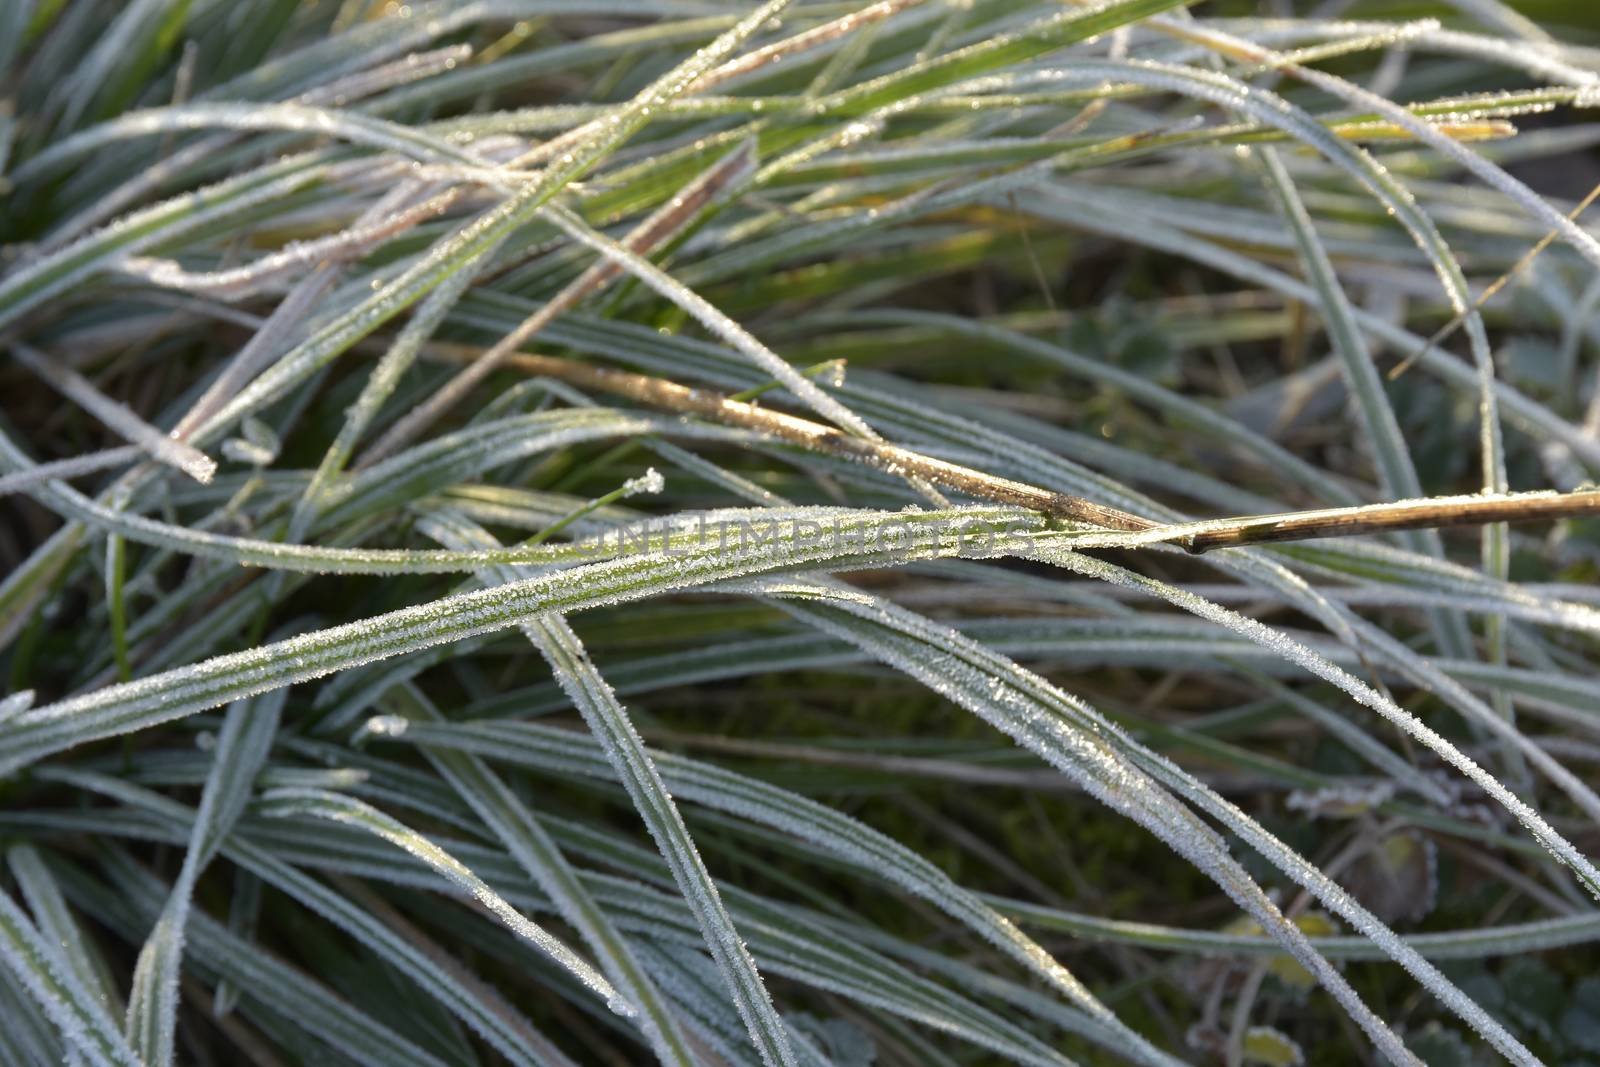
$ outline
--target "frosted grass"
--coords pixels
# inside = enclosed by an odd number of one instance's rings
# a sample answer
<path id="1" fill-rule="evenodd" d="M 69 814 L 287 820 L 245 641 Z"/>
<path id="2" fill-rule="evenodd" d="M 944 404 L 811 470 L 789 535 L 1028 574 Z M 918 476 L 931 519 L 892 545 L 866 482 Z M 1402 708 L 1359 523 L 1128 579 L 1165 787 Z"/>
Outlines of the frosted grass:
<path id="1" fill-rule="evenodd" d="M 140 1067 L 142 1062 L 112 1022 L 103 1005 L 60 960 L 10 895 L 0 891 L 0 961 L 43 1009 L 69 1045 L 89 1064 L 122 1067 Z"/>
<path id="2" fill-rule="evenodd" d="M 49 298 L 113 265 L 119 257 L 140 252 L 158 242 L 170 240 L 291 195 L 327 175 L 330 168 L 311 167 L 309 160 L 291 157 L 252 173 L 225 179 L 206 189 L 190 192 L 122 217 L 15 271 L 0 281 L 0 325 L 6 325 Z"/>
<path id="3" fill-rule="evenodd" d="M 53 480 L 70 480 L 112 468 L 125 466 L 146 452 L 136 446 L 127 446 L 101 450 L 66 459 L 41 463 L 23 470 L 0 476 L 0 495 L 19 493 Z"/>
<path id="4" fill-rule="evenodd" d="M 689 59 L 655 81 L 625 106 L 578 128 L 570 150 L 496 207 L 443 241 L 367 300 L 329 323 L 275 365 L 273 375 L 259 378 L 208 424 L 224 424 L 279 397 L 294 384 L 379 327 L 527 221 L 570 182 L 582 175 L 646 123 L 652 110 L 684 91 L 691 81 L 715 66 L 776 13 L 786 7 L 789 0 L 770 0 Z"/>
<path id="5" fill-rule="evenodd" d="M 1600 241 L 1537 195 L 1522 182 L 1488 160 L 1466 148 L 1387 99 L 1342 79 L 1313 69 L 1296 67 L 1290 75 L 1348 102 L 1379 114 L 1492 187 L 1547 228 L 1555 231 L 1590 263 L 1600 267 Z M 1280 69 L 1289 65 L 1285 58 L 1216 31 L 1202 30 L 1195 36 L 1201 42 L 1227 51 L 1250 54 L 1266 67 Z"/>
<path id="6" fill-rule="evenodd" d="M 1409 998 L 1411 1024 L 1474 1029 L 1513 1063 L 1561 1037 L 1480 1010 L 1433 965 L 1591 945 L 1594 868 L 1563 819 L 1600 813 L 1582 769 L 1596 757 L 1588 528 L 1517 527 L 1518 579 L 1497 533 L 1476 565 L 1451 534 L 1299 543 L 1186 557 L 1175 548 L 1214 519 L 1461 490 L 1436 441 L 1406 449 L 1419 410 L 1472 406 L 1482 484 L 1574 488 L 1600 470 L 1584 319 L 1596 260 L 1584 227 L 1503 175 L 1584 144 L 1598 58 L 1492 0 L 1458 0 L 1460 30 L 1425 20 L 1167 17 L 1175 0 L 970 9 L 902 0 L 723 11 L 660 0 L 597 34 L 583 20 L 617 14 L 590 0 L 426 2 L 383 16 L 144 0 L 103 21 L 73 0 L 43 8 L 0 48 L 16 112 L 0 118 L 14 244 L 0 280 L 0 329 L 85 409 L 10 420 L 0 439 L 0 489 L 36 502 L 0 585 L 0 644 L 13 693 L 0 697 L 10 875 L 22 899 L 0 970 L 0 1059 L 170 1063 L 194 1011 L 217 1014 L 193 1035 L 222 1059 L 245 1026 L 273 1037 L 275 1054 L 440 1064 L 477 1055 L 566 1067 L 585 1024 L 629 1059 L 811 1064 L 888 1056 L 1065 1065 L 1070 1054 L 1170 1064 L 1198 1007 L 1163 1032 L 1114 989 L 1118 947 L 1210 957 L 1208 968 L 1302 963 L 1327 991 L 1293 1006 L 1309 1026 L 1346 1014 L 1385 1058 L 1411 1060 L 1371 1005 Z M 1127 509 L 1165 524 L 1141 535 L 1086 530 L 980 504 L 900 512 L 905 480 L 710 422 L 636 409 L 526 374 L 517 352 L 443 388 L 466 354 L 514 336 L 532 318 L 541 352 L 803 409 L 951 463 Z M 996 798 L 1026 794 L 1071 813 L 1123 812 L 1214 885 L 1177 902 L 1250 917 L 1249 933 L 1158 925 L 964 885 L 948 873 L 949 823 L 1010 827 Z M 1481 857 L 1509 912 L 1483 928 L 1386 925 L 1257 819 L 1291 794 L 1366 797 L 1357 821 L 1306 824 L 1306 854 L 1370 822 Z M 1413 379 L 1383 383 L 1374 362 L 1419 351 L 1428 320 L 1462 309 L 1549 228 L 1564 237 L 1449 350 L 1426 350 Z M 1352 407 L 1307 438 L 1250 406 L 1289 378 L 1291 348 Z M 728 550 L 702 543 L 703 523 L 915 530 L 912 548 L 818 546 L 787 532 Z M 897 732 L 923 705 L 971 711 L 1052 765 L 996 744 Z M 725 162 L 736 172 L 720 195 L 648 251 L 629 243 Z M 1215 1001 L 1238 1035 L 1287 1018 L 1279 989 L 1250 984 Z M 594 961 L 576 975 L 507 928 L 559 921 Z M 574 1021 L 553 1042 L 511 1005 L 507 969 Z M 877 822 L 884 805 L 959 792 L 960 817 Z M 330 935 L 362 958 L 336 991 L 308 977 Z M 1033 548 L 976 547 L 948 530 L 1022 521 Z M 746 713 L 771 676 L 806 692 L 771 723 Z M 880 721 L 849 699 L 908 682 L 925 691 Z M 1045 678 L 1105 685 L 1123 730 Z M 1345 933 L 1312 933 L 1284 918 L 1308 901 L 1336 915 Z M 1116 352 L 1124 328 L 1162 339 L 1155 364 Z M 622 277 L 580 305 L 559 295 L 600 273 Z M 1098 815 L 1065 824 L 1068 851 L 1104 832 Z M 557 671 L 527 656 L 513 627 L 543 635 Z M 911 907 L 854 908 L 839 882 Z M 364 985 L 382 979 L 406 1013 L 387 1014 Z M 1070 972 L 1039 942 L 1074 936 Z M 1097 888 L 1119 901 L 1126 872 L 1111 863 Z M 1545 114 L 1558 129 L 1518 134 L 1511 121 Z M 577 611 L 604 678 L 563 618 Z M 1399 961 L 1347 979 L 1340 960 Z M 638 1010 L 617 1017 L 586 975 Z M 1217 828 L 1267 861 L 1242 865 Z M 1009 860 L 1057 872 L 1025 843 Z M 103 425 L 134 443 L 92 451 Z M 1303 897 L 1270 897 L 1268 867 Z M 593 732 L 561 729 L 576 700 Z"/>
<path id="7" fill-rule="evenodd" d="M 1101 190 L 1075 185 L 1070 190 L 1048 186 L 1040 187 L 1041 201 L 1037 206 L 1048 217 L 1071 220 L 1075 226 L 1095 231 L 1109 230 L 1119 238 L 1161 248 L 1310 303 L 1317 300 L 1315 289 L 1257 261 L 1233 253 L 1216 244 L 1182 234 L 1158 218 L 1137 211 L 1139 226 L 1109 228 L 1104 214 L 1084 209 L 1089 205 L 1106 202 Z M 1508 417 L 1527 432 L 1557 440 L 1591 466 L 1600 466 L 1600 449 L 1572 425 L 1503 381 L 1492 383 L 1497 402 Z M 1474 369 L 1454 356 L 1427 347 L 1425 338 L 1359 308 L 1355 319 L 1369 335 L 1405 352 L 1424 351 L 1417 364 L 1461 392 L 1477 391 L 1482 384 Z M 1133 210 L 1123 205 L 1116 210 L 1128 212 Z"/>
<path id="8" fill-rule="evenodd" d="M 218 134 L 176 150 L 150 168 L 132 177 L 53 227 L 41 244 L 41 251 L 50 252 L 149 195 L 189 169 L 212 158 L 233 141 L 230 134 Z M 348 106 L 361 99 L 451 70 L 471 57 L 471 46 L 457 45 L 414 54 L 307 89 L 290 103 Z"/>
<path id="9" fill-rule="evenodd" d="M 422 347 L 435 333 L 485 263 L 492 258 L 498 246 L 493 246 L 427 296 L 370 374 L 354 404 L 346 411 L 344 421 L 309 483 L 291 521 L 291 540 L 299 541 L 312 521 L 334 500 L 334 490 L 364 435 L 418 356 Z"/>
<path id="10" fill-rule="evenodd" d="M 691 909 L 748 1033 L 749 1040 L 768 1067 L 796 1063 L 788 1035 L 743 940 L 724 907 L 719 890 L 706 867 L 675 804 L 621 703 L 590 661 L 580 640 L 559 613 L 536 614 L 520 624 L 523 633 L 549 663 L 556 677 L 598 741 L 673 874 L 673 878 Z M 434 535 L 447 543 L 492 542 L 485 532 L 456 523 L 434 525 Z M 517 571 L 489 572 L 479 575 L 490 582 L 516 581 Z"/>
<path id="11" fill-rule="evenodd" d="M 1353 307 L 1291 178 L 1274 150 L 1266 147 L 1260 154 L 1269 182 L 1300 245 L 1302 261 L 1321 298 L 1323 314 L 1350 391 L 1356 401 L 1366 434 L 1376 454 L 1385 496 L 1391 499 L 1414 499 L 1424 494 L 1397 420 L 1362 334 L 1355 324 Z M 1435 538 L 1429 547 L 1435 555 L 1442 554 Z"/>
<path id="12" fill-rule="evenodd" d="M 231 301 L 242 300 L 278 283 L 283 275 L 298 268 L 308 269 L 330 259 L 341 260 L 357 258 L 437 214 L 455 198 L 442 195 L 395 212 L 386 212 L 381 220 L 315 240 L 291 243 L 282 249 L 242 267 L 206 272 L 190 272 L 173 260 L 144 257 L 127 257 L 119 265 L 120 272 L 153 285 Z"/>
<path id="13" fill-rule="evenodd" d="M 488 826 L 552 902 L 561 916 L 582 934 L 609 979 L 639 1009 L 637 1020 L 658 1060 L 664 1064 L 691 1067 L 697 1062 L 680 1023 L 642 966 L 635 951 L 582 885 L 574 868 L 537 817 L 480 758 L 440 747 L 424 747 L 433 765 Z M 408 713 L 425 728 L 442 717 L 412 686 L 401 691 Z M 382 736 L 399 739 L 411 734 L 412 719 L 400 718 L 406 729 L 383 731 Z"/>
<path id="14" fill-rule="evenodd" d="M 1051 562 L 1077 572 L 1125 584 L 1160 595 L 1180 607 L 1233 629 L 1343 689 L 1359 702 L 1378 712 L 1438 753 L 1510 812 L 1556 857 L 1566 864 L 1593 895 L 1600 897 L 1600 874 L 1589 860 L 1546 823 L 1542 817 L 1451 744 L 1371 688 L 1333 666 L 1296 641 L 1256 621 L 1207 603 L 1177 588 L 1073 552 L 1054 552 L 1046 556 Z M 1588 811 L 1600 810 L 1592 793 L 1562 766 L 1516 732 L 1512 726 L 1501 723 L 1501 735 L 1531 759 Z M 1482 720 L 1487 724 L 1501 721 L 1490 715 Z"/>
<path id="15" fill-rule="evenodd" d="M 49 358 L 25 345 L 11 345 L 11 353 L 22 363 L 71 401 L 92 414 L 107 427 L 157 460 L 174 468 L 202 483 L 209 482 L 217 469 L 215 461 L 196 449 L 175 440 L 146 422 L 124 404 L 107 396 L 81 375 L 69 368 L 52 362 Z"/>
<path id="16" fill-rule="evenodd" d="M 823 599 L 833 612 L 789 608 L 815 624 L 864 648 L 972 710 L 1076 780 L 1101 801 L 1140 823 L 1207 873 L 1327 989 L 1386 1055 L 1402 1063 L 1414 1059 L 1293 924 L 1287 922 L 1251 879 L 1228 858 L 1209 828 L 1176 803 L 1145 774 L 1195 799 L 1333 910 L 1353 923 L 1513 1062 L 1538 1062 L 1520 1042 L 1327 877 L 1237 810 L 1171 764 L 1132 745 L 1134 762 L 1113 770 L 1125 745 L 1119 732 L 1086 705 L 952 632 L 921 621 L 882 602 L 856 594 L 818 588 L 803 594 L 806 600 Z M 872 624 L 912 636 L 924 651 L 918 656 L 902 644 L 868 638 Z M 867 628 L 842 622 L 841 614 L 865 619 Z M 1087 560 L 1074 554 L 1055 554 L 1051 562 Z"/>
<path id="17" fill-rule="evenodd" d="M 352 144 L 393 152 L 413 160 L 470 164 L 480 161 L 412 128 L 357 113 L 297 103 L 265 104 L 209 104 L 195 103 L 126 114 L 109 123 L 59 141 L 15 171 L 14 181 L 34 182 L 72 163 L 75 159 L 119 141 L 168 133 L 220 129 L 238 132 L 272 130 L 334 137 Z"/>
<path id="18" fill-rule="evenodd" d="M 394 966 L 397 971 L 465 1022 L 512 1063 L 537 1065 L 569 1063 L 548 1040 L 505 1003 L 486 1004 L 478 991 L 451 968 L 336 891 L 236 834 L 225 841 L 222 854 L 287 895 L 307 910 L 336 925 L 368 951 Z M 61 771 L 62 780 L 115 799 L 158 820 L 158 834 L 181 842 L 188 837 L 194 816 L 193 810 L 145 789 L 99 775 Z M 382 847 L 396 854 L 402 850 L 385 841 Z M 456 884 L 439 874 L 440 881 L 448 887 Z M 416 859 L 407 858 L 404 862 L 416 866 Z"/>
<path id="19" fill-rule="evenodd" d="M 281 786 L 264 791 L 261 801 L 264 813 L 274 817 L 305 816 L 328 819 L 363 828 L 409 853 L 460 886 L 518 936 L 531 943 L 579 979 L 616 1013 L 627 1017 L 635 1013 L 632 1005 L 600 974 L 549 933 L 523 916 L 467 867 L 431 841 L 383 813 L 353 798 L 321 789 Z"/>
<path id="20" fill-rule="evenodd" d="M 777 380 L 814 411 L 835 424 L 859 436 L 878 440 L 878 436 L 868 425 L 729 318 L 691 290 L 676 281 L 648 261 L 595 231 L 576 216 L 557 205 L 546 210 L 546 217 L 574 240 L 591 248 L 612 261 L 690 314 L 714 335 L 719 337 Z"/>
<path id="21" fill-rule="evenodd" d="M 204 975 L 249 991 L 250 1003 L 269 1007 L 275 1015 L 350 1057 L 379 1056 L 427 1067 L 443 1067 L 445 1061 L 349 1004 L 340 994 L 299 969 L 290 966 L 204 914 L 195 913 L 187 924 L 186 950 L 195 967 Z M 82 907 L 126 936 L 138 937 L 157 916 L 170 889 L 123 855 L 114 853 L 107 864 L 123 899 L 81 879 L 75 886 Z"/>
<path id="22" fill-rule="evenodd" d="M 927 861 L 856 820 L 802 796 L 715 766 L 654 750 L 649 754 L 671 794 L 792 835 L 847 861 L 865 876 L 887 880 L 939 908 L 1012 956 L 1055 988 L 1060 995 L 1109 1027 L 1111 1047 L 1126 1050 L 1148 1064 L 1172 1062 L 1122 1026 L 1061 964 L 992 908 Z M 614 777 L 598 746 L 567 731 L 520 723 L 467 723 L 424 726 L 404 737 L 407 742 L 471 752 L 485 759 L 605 778 Z"/>
<path id="23" fill-rule="evenodd" d="M 17 844 L 8 849 L 6 855 L 7 866 L 51 953 L 114 1018 L 121 1011 L 121 999 L 107 963 L 97 952 L 82 925 L 70 910 L 61 888 L 38 849 L 28 844 Z"/>
<path id="24" fill-rule="evenodd" d="M 257 771 L 265 760 L 277 730 L 285 693 L 281 690 L 260 700 L 239 702 L 229 708 L 217 744 L 212 772 L 208 777 L 183 864 L 168 901 L 144 945 L 134 970 L 128 1008 L 127 1033 L 141 1059 L 152 1066 L 173 1063 L 180 968 L 195 883 L 249 800 Z"/>
<path id="25" fill-rule="evenodd" d="M 381 460 L 436 421 L 506 361 L 507 356 L 533 339 L 549 322 L 591 294 L 600 291 L 619 270 L 617 265 L 605 260 L 585 270 L 539 310 L 475 358 L 424 403 L 402 417 L 377 440 L 362 458 L 362 466 Z M 713 205 L 722 185 L 739 182 L 752 166 L 747 144 L 704 172 L 637 225 L 622 241 L 624 247 L 645 250 L 669 240 Z"/>

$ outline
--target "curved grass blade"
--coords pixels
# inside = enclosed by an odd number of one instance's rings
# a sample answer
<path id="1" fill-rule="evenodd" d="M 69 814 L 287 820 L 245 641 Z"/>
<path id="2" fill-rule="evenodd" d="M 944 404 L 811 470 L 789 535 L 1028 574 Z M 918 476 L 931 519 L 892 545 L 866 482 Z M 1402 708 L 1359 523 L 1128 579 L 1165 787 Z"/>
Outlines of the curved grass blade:
<path id="1" fill-rule="evenodd" d="M 423 744 L 430 761 L 552 901 L 562 916 L 580 932 L 614 985 L 641 1010 L 637 1019 L 658 1059 L 662 1064 L 695 1067 L 698 1061 L 687 1044 L 679 1022 L 663 1000 L 662 994 L 639 964 L 632 949 L 587 892 L 567 859 L 531 810 L 479 758 L 459 751 Z M 397 701 L 412 725 L 395 736 L 405 737 L 416 729 L 441 721 L 441 715 L 408 683 L 391 690 L 391 699 Z"/>
<path id="2" fill-rule="evenodd" d="M 709 951 L 717 963 L 751 1041 L 768 1067 L 796 1063 L 788 1036 L 755 965 L 722 902 L 719 890 L 706 868 L 682 818 L 626 712 L 589 659 L 581 641 L 560 615 L 553 612 L 531 616 L 520 623 L 521 630 L 551 665 L 557 679 L 600 744 L 671 871 L 675 882 L 693 911 Z M 465 540 L 458 524 L 434 524 L 434 536 L 449 542 Z M 488 580 L 515 580 L 517 571 L 484 574 Z M 474 541 L 484 541 L 488 535 L 478 530 Z"/>
<path id="3" fill-rule="evenodd" d="M 1383 948 L 1513 1062 L 1537 1062 L 1518 1040 L 1316 868 L 1288 850 L 1246 816 L 1169 763 L 1128 743 L 1117 729 L 1080 702 L 1071 700 L 1047 683 L 949 630 L 921 622 L 908 613 L 871 598 L 831 587 L 767 584 L 769 591 L 802 600 L 782 602 L 787 609 L 852 642 L 955 699 L 1078 780 L 1105 803 L 1141 823 L 1213 878 L 1334 995 L 1387 1056 L 1403 1063 L 1413 1058 L 1338 974 L 1268 902 L 1242 870 L 1230 870 L 1234 861 L 1207 850 L 1216 844 L 1184 808 L 1180 816 L 1164 813 L 1161 805 L 1176 803 L 1159 784 L 1180 787 L 1183 796 L 1208 801 L 1205 807 Z M 1123 763 L 1125 749 L 1136 755 L 1121 773 L 1096 767 Z M 1107 782 L 1096 781 L 1094 774 L 1109 774 Z"/>
<path id="4" fill-rule="evenodd" d="M 203 792 L 183 864 L 170 895 L 140 953 L 133 974 L 127 1021 L 128 1037 L 143 1060 L 155 1067 L 163 1067 L 173 1062 L 178 990 L 185 938 L 195 884 L 248 803 L 257 773 L 273 744 L 287 690 L 279 690 L 256 699 L 237 702 L 227 712 L 217 743 L 214 763 Z"/>
<path id="5" fill-rule="evenodd" d="M 60 960 L 10 895 L 0 889 L 0 961 L 48 1015 L 66 1041 L 93 1067 L 142 1067 L 143 1063 L 113 1024 L 104 1006 Z"/>
<path id="6" fill-rule="evenodd" d="M 360 827 L 408 852 L 467 891 L 506 926 L 560 964 L 603 999 L 613 1011 L 628 1017 L 635 1011 L 625 998 L 602 976 L 546 931 L 526 919 L 469 869 L 426 838 L 369 805 L 348 796 L 313 788 L 280 787 L 267 790 L 261 798 L 263 812 L 271 817 L 310 816 Z"/>

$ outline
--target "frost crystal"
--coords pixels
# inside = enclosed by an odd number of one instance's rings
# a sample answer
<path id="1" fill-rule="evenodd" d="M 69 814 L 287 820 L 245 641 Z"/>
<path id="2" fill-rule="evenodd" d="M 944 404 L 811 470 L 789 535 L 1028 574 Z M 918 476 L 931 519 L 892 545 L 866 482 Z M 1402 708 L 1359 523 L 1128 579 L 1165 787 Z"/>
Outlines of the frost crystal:
<path id="1" fill-rule="evenodd" d="M 1289 795 L 1286 804 L 1292 810 L 1303 811 L 1314 817 L 1339 818 L 1355 818 L 1392 798 L 1396 791 L 1394 783 L 1381 781 L 1362 786 L 1349 786 L 1308 791 L 1296 790 Z"/>
<path id="2" fill-rule="evenodd" d="M 649 467 L 643 475 L 629 479 L 625 482 L 623 487 L 625 496 L 630 496 L 638 494 L 659 494 L 665 490 L 665 478 L 655 467 Z"/>
<path id="3" fill-rule="evenodd" d="M 386 714 L 374 716 L 359 728 L 352 740 L 352 744 L 359 744 L 370 737 L 380 737 L 397 738 L 404 735 L 410 722 L 402 716 Z"/>

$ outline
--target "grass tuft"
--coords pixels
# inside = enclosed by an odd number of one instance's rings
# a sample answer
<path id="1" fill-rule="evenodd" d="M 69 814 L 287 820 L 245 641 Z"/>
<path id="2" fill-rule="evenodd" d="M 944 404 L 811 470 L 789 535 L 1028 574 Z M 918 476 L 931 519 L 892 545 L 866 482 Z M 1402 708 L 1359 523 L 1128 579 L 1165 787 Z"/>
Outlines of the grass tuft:
<path id="1" fill-rule="evenodd" d="M 770 0 L 766 4 L 579 0 L 42 0 L 0 6 L 0 1045 L 0 1063 L 770 1066 L 1585 1063 L 1600 1054 L 1600 671 L 1600 236 L 1589 214 L 1599 188 L 1600 19 L 1574 0 L 1262 4 L 1241 0 Z"/>

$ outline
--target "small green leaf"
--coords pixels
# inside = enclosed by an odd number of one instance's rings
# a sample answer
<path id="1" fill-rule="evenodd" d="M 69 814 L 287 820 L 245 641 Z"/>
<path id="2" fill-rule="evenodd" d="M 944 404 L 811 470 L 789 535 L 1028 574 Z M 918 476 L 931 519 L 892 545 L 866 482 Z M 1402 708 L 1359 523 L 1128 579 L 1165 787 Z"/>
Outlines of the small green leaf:
<path id="1" fill-rule="evenodd" d="M 1243 1056 L 1246 1062 L 1261 1064 L 1265 1067 L 1300 1067 L 1304 1062 L 1304 1056 L 1299 1045 L 1283 1033 L 1273 1028 L 1264 1026 L 1252 1026 L 1246 1030 L 1242 1043 Z"/>

